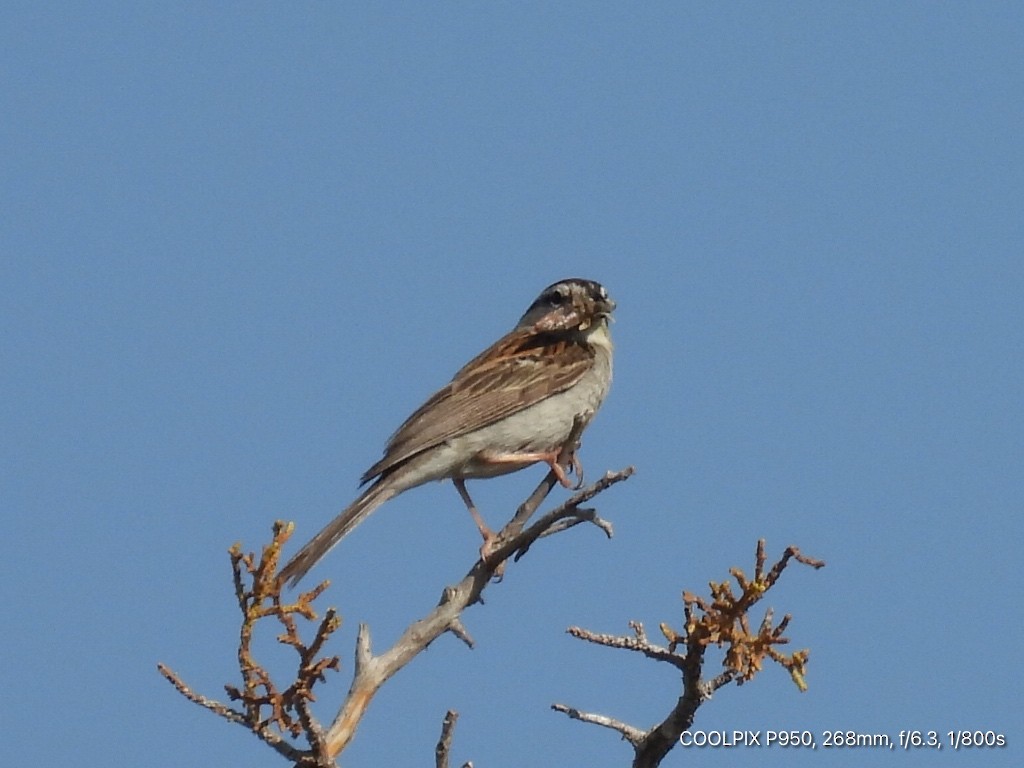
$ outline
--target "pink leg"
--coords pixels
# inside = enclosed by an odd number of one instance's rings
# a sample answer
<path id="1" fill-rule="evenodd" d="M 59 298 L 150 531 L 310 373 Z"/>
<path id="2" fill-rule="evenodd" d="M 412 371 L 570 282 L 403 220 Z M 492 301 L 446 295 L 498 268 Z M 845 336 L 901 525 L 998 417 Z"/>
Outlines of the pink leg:
<path id="1" fill-rule="evenodd" d="M 478 460 L 491 463 L 514 463 L 543 462 L 549 466 L 563 487 L 570 488 L 574 485 L 568 478 L 563 468 L 556 461 L 561 450 L 552 452 L 534 452 L 501 454 L 489 452 L 483 452 L 476 457 Z M 579 465 L 574 456 L 572 465 L 578 469 Z"/>
<path id="2" fill-rule="evenodd" d="M 491 553 L 496 534 L 489 528 L 477 509 L 465 486 L 465 481 L 460 478 L 453 478 L 453 483 L 475 522 L 482 537 L 484 542 L 480 550 L 481 557 L 485 562 Z"/>

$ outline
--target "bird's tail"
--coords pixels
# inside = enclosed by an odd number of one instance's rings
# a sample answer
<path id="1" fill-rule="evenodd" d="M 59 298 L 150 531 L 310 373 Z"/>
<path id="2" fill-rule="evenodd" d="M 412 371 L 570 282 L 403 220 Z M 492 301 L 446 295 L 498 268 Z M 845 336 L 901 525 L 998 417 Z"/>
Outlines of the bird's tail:
<path id="1" fill-rule="evenodd" d="M 378 482 L 368 489 L 347 508 L 310 540 L 280 571 L 280 578 L 293 587 L 340 541 L 379 506 L 396 494 L 396 489 L 388 483 Z"/>

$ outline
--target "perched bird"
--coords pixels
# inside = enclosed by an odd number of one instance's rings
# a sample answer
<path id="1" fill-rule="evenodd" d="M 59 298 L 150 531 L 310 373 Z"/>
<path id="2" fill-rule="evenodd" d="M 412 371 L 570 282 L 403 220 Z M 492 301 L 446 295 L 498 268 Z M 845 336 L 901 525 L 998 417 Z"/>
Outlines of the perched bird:
<path id="1" fill-rule="evenodd" d="M 372 484 L 293 557 L 281 571 L 281 578 L 295 585 L 323 556 L 379 506 L 399 493 L 431 481 L 451 478 L 485 540 L 480 554 L 486 559 L 494 534 L 487 528 L 466 491 L 464 480 L 508 474 L 539 462 L 547 464 L 565 487 L 571 484 L 557 461 L 578 416 L 586 425 L 604 400 L 612 379 L 612 345 L 608 325 L 615 306 L 603 286 L 593 281 L 574 278 L 560 281 L 545 289 L 520 319 L 515 328 L 460 369 L 449 383 L 433 395 L 400 426 L 387 443 L 383 458 L 366 471 L 360 482 Z"/>

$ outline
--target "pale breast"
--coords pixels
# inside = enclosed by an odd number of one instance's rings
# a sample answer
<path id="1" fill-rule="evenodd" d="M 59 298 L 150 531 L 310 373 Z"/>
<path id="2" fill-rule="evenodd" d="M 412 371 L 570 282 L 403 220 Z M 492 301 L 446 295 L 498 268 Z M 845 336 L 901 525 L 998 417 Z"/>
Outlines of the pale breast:
<path id="1" fill-rule="evenodd" d="M 593 367 L 571 388 L 547 398 L 482 429 L 449 441 L 454 455 L 469 457 L 481 452 L 513 454 L 517 453 L 548 452 L 560 449 L 569 437 L 575 418 L 581 415 L 588 423 L 604 400 L 610 387 L 612 366 L 610 350 L 599 346 Z M 532 463 L 498 465 L 469 462 L 460 467 L 459 474 L 467 478 L 496 476 L 517 470 Z"/>

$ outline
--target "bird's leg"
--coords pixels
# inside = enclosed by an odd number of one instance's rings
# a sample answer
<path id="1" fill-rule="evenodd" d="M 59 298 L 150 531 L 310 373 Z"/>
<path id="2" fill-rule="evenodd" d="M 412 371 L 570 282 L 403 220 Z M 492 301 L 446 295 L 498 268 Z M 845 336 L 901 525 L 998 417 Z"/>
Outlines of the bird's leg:
<path id="1" fill-rule="evenodd" d="M 533 462 L 543 462 L 548 465 L 563 487 L 570 488 L 574 485 L 568 478 L 564 468 L 557 463 L 560 451 L 516 453 L 497 453 L 485 451 L 477 455 L 477 460 L 494 464 L 505 463 L 525 464 Z M 574 468 L 579 467 L 578 463 L 574 457 L 571 462 Z"/>
<path id="2" fill-rule="evenodd" d="M 496 534 L 489 528 L 477 509 L 466 488 L 464 479 L 460 478 L 453 478 L 452 480 L 459 494 L 474 520 L 482 537 L 484 542 L 480 550 L 481 558 L 486 562 L 492 551 L 493 544 L 496 538 Z"/>

